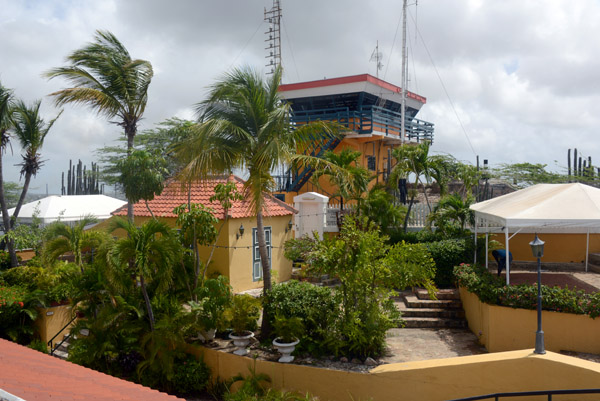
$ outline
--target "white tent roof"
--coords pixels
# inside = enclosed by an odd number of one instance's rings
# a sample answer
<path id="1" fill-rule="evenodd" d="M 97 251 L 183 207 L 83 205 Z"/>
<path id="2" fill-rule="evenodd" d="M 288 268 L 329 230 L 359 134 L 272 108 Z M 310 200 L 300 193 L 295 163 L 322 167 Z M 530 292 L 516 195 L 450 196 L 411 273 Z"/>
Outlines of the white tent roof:
<path id="1" fill-rule="evenodd" d="M 505 195 L 472 205 L 470 208 L 475 211 L 476 220 L 494 223 L 511 228 L 534 227 L 600 227 L 600 189 L 578 183 L 568 184 L 539 184 Z"/>
<path id="2" fill-rule="evenodd" d="M 104 220 L 110 218 L 113 211 L 123 206 L 126 202 L 118 199 L 103 195 L 67 195 L 59 196 L 53 195 L 23 205 L 19 213 L 18 221 L 25 223 L 30 223 L 35 212 L 39 212 L 38 216 L 42 224 L 48 224 L 59 219 L 64 222 L 79 221 L 83 216 L 92 215 L 99 220 Z M 14 208 L 7 210 L 11 216 L 14 212 Z"/>

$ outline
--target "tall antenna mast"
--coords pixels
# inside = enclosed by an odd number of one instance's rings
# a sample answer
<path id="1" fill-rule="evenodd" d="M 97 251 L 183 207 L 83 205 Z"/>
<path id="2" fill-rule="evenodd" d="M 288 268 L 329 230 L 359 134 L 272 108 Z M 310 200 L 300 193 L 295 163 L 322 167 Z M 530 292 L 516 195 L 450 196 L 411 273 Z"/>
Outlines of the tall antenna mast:
<path id="1" fill-rule="evenodd" d="M 401 141 L 404 145 L 406 134 L 405 126 L 406 112 L 406 97 L 407 75 L 407 67 L 406 36 L 407 6 L 407 0 L 403 0 L 403 9 L 402 14 L 403 18 L 402 35 L 402 72 L 401 95 Z"/>
<path id="2" fill-rule="evenodd" d="M 382 61 L 382 54 L 379 50 L 378 46 L 378 42 L 377 40 L 375 49 L 372 53 L 370 59 L 370 61 L 375 61 L 376 63 L 376 75 L 377 79 L 379 77 L 378 72 L 382 69 L 383 65 L 381 61 Z"/>
<path id="3" fill-rule="evenodd" d="M 281 37 L 280 22 L 282 15 L 282 10 L 280 4 L 280 0 L 273 0 L 273 7 L 269 10 L 264 9 L 264 21 L 269 24 L 269 29 L 265 33 L 267 37 L 264 41 L 268 43 L 265 49 L 267 52 L 267 62 L 266 67 L 270 67 L 266 74 L 272 74 L 278 66 L 281 66 Z"/>

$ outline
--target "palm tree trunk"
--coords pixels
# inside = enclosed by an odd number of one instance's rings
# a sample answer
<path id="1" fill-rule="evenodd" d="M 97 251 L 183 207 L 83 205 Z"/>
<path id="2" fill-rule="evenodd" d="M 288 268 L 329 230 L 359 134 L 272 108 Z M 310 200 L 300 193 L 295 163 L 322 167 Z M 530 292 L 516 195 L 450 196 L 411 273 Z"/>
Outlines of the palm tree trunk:
<path id="1" fill-rule="evenodd" d="M 257 213 L 257 239 L 261 261 L 263 276 L 263 300 L 267 299 L 266 295 L 271 289 L 271 269 L 264 231 L 263 216 L 262 211 Z M 261 338 L 269 338 L 272 330 L 270 319 L 270 312 L 268 303 L 264 300 L 263 305 L 263 317 L 261 327 Z"/>
<path id="2" fill-rule="evenodd" d="M 4 226 L 4 233 L 6 234 L 11 230 L 10 221 L 10 217 L 8 213 L 7 207 L 4 195 L 3 174 L 3 153 L 4 149 L 0 149 L 0 204 L 2 215 L 3 222 Z M 14 267 L 18 264 L 16 253 L 14 247 L 14 241 L 10 240 L 6 240 L 11 260 L 11 266 Z M 4 135 L 4 132 L 1 133 Z"/>
<path id="3" fill-rule="evenodd" d="M 12 216 L 9 223 L 10 227 L 9 231 L 12 230 L 16 222 L 17 217 L 24 202 L 30 183 L 32 173 L 26 173 L 25 178 L 24 185 L 22 189 L 21 194 Z M 11 259 L 11 267 L 16 267 L 18 264 L 15 247 L 14 240 L 10 239 L 8 242 L 8 247 Z"/>
<path id="4" fill-rule="evenodd" d="M 150 323 L 150 327 L 152 332 L 154 331 L 154 324 L 155 322 L 152 308 L 150 300 L 147 291 L 143 275 L 140 274 L 140 283 L 142 292 L 146 305 L 149 319 Z"/>
<path id="5" fill-rule="evenodd" d="M 127 139 L 127 157 L 132 154 L 134 143 L 134 139 L 136 132 L 136 128 L 135 124 L 127 124 L 125 127 L 125 132 Z M 134 219 L 133 206 L 132 202 L 128 198 L 127 208 L 127 212 L 128 220 L 133 223 Z"/>
<path id="6" fill-rule="evenodd" d="M 407 231 L 407 229 L 408 221 L 410 217 L 410 213 L 412 206 L 414 202 L 415 194 L 413 193 L 409 202 L 409 204 L 406 215 L 404 221 L 403 230 L 405 234 Z"/>

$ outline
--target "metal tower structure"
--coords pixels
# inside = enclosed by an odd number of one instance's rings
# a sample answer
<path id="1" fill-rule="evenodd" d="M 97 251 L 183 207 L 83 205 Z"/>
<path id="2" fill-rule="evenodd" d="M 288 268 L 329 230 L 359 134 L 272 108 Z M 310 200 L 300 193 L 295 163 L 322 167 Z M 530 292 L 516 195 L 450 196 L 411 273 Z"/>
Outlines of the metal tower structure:
<path id="1" fill-rule="evenodd" d="M 282 15 L 282 10 L 280 4 L 280 0 L 273 0 L 273 7 L 269 10 L 264 9 L 264 21 L 269 24 L 269 29 L 265 32 L 267 45 L 264 49 L 268 51 L 265 57 L 267 61 L 266 67 L 270 67 L 270 70 L 267 70 L 267 74 L 272 74 L 278 66 L 281 66 L 281 37 L 280 22 Z"/>

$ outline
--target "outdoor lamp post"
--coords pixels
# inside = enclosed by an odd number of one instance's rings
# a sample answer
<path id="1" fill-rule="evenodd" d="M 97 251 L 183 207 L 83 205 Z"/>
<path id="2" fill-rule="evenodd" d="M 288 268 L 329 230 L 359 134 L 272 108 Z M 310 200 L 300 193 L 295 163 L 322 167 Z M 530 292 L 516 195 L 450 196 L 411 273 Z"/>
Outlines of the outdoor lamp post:
<path id="1" fill-rule="evenodd" d="M 542 308 L 541 285 L 541 263 L 540 259 L 543 255 L 544 246 L 545 242 L 539 239 L 536 233 L 534 240 L 529 243 L 531 247 L 533 255 L 537 260 L 537 276 L 538 274 L 537 282 L 538 286 L 537 307 L 537 327 L 535 347 L 534 353 L 539 354 L 545 354 L 544 339 L 544 333 L 542 330 Z"/>

